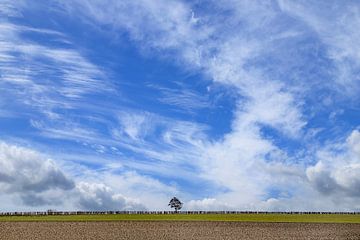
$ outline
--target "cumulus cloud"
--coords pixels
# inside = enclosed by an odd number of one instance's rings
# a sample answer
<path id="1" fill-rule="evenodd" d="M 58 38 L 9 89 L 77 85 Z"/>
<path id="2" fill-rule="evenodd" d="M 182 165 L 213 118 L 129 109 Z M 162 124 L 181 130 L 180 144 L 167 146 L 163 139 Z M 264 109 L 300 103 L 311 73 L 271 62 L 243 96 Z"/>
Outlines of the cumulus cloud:
<path id="1" fill-rule="evenodd" d="M 110 211 L 121 210 L 144 210 L 147 208 L 143 204 L 133 199 L 124 197 L 120 194 L 115 194 L 111 189 L 111 188 L 103 184 L 96 183 L 92 183 L 80 182 L 77 186 L 77 190 L 80 196 L 79 198 L 78 205 L 81 209 L 86 210 Z"/>
<path id="2" fill-rule="evenodd" d="M 0 171 L 2 186 L 6 191 L 11 192 L 25 191 L 38 192 L 46 191 L 51 188 L 57 188 L 65 190 L 72 189 L 74 185 L 73 181 L 62 172 L 51 159 L 47 159 L 36 152 L 26 148 L 14 146 L 2 142 L 0 145 L 0 161 L 1 169 Z"/>
<path id="3" fill-rule="evenodd" d="M 340 154 L 334 151 L 329 150 L 321 153 L 319 163 L 318 161 L 315 166 L 308 167 L 306 171 L 310 183 L 314 185 L 315 189 L 326 195 L 341 196 L 352 196 L 358 198 L 360 197 L 360 156 L 359 152 L 360 140 L 360 132 L 355 129 L 347 139 Z"/>
<path id="4" fill-rule="evenodd" d="M 347 143 L 349 147 L 350 148 L 354 158 L 356 159 L 356 158 L 360 159 L 360 131 L 358 130 L 354 130 L 348 138 L 347 141 Z"/>
<path id="5" fill-rule="evenodd" d="M 60 169 L 56 165 L 53 161 L 30 149 L 7 144 L 1 141 L 0 146 L 0 189 L 7 194 L 20 194 L 25 204 L 34 205 L 40 205 L 47 202 L 43 196 L 43 194 L 53 190 L 64 191 L 69 191 L 75 187 L 74 181 L 70 178 Z"/>
<path id="6" fill-rule="evenodd" d="M 234 208 L 230 206 L 225 203 L 214 198 L 203 198 L 205 199 L 197 200 L 192 200 L 188 202 L 185 204 L 186 210 L 209 211 L 220 210 L 229 210 Z"/>
<path id="7" fill-rule="evenodd" d="M 102 183 L 96 183 L 92 181 L 82 181 L 67 175 L 57 165 L 53 160 L 47 158 L 38 152 L 28 148 L 18 146 L 0 142 L 0 189 L 2 192 L 0 198 L 12 196 L 16 201 L 20 200 L 24 206 L 39 208 L 46 206 L 55 206 L 69 209 L 96 210 L 144 210 L 146 206 L 138 201 L 115 192 L 111 187 Z M 151 184 L 148 178 L 147 184 Z M 123 178 L 129 182 L 129 179 Z"/>

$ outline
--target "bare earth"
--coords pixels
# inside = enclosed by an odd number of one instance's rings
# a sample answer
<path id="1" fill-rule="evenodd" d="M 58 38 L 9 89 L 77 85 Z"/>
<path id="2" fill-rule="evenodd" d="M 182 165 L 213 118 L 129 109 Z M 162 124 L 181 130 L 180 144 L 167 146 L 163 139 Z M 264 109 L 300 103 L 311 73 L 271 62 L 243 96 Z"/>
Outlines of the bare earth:
<path id="1" fill-rule="evenodd" d="M 62 239 L 68 240 L 77 239 L 96 239 L 101 240 L 122 239 L 126 240 L 137 239 L 141 240 L 146 239 L 152 240 L 171 239 L 202 239 L 206 240 L 217 239 L 262 239 L 267 240 L 280 239 L 325 239 L 329 240 L 336 239 L 360 240 L 360 224 L 298 223 L 261 223 L 231 222 L 193 222 L 187 221 L 183 222 L 177 221 L 115 221 L 111 222 L 0 222 L 0 239 L 13 240 L 24 239 L 31 240 L 35 239 L 39 240 Z"/>

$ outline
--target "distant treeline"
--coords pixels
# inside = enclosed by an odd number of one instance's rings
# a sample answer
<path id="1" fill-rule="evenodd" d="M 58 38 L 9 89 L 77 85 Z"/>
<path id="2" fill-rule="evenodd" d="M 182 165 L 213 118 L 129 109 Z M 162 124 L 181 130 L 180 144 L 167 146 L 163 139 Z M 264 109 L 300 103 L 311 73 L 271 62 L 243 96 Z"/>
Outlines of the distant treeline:
<path id="1" fill-rule="evenodd" d="M 271 211 L 178 211 L 177 213 L 173 211 L 63 211 L 47 210 L 49 211 L 41 212 L 0 212 L 0 216 L 34 216 L 57 215 L 100 215 L 123 214 L 156 214 L 160 215 L 173 214 L 228 214 L 300 214 L 298 215 L 305 214 L 360 214 L 360 212 L 320 212 L 310 211 L 306 212 L 296 211 L 281 212 Z"/>

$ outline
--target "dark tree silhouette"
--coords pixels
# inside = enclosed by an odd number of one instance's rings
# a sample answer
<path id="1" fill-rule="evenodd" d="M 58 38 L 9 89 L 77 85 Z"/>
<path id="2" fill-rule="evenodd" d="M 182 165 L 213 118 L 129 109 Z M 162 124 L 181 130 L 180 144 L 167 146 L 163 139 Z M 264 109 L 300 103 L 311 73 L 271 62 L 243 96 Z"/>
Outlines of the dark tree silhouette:
<path id="1" fill-rule="evenodd" d="M 177 211 L 181 209 L 183 204 L 178 198 L 174 197 L 173 197 L 170 201 L 168 205 L 169 207 L 170 205 L 170 207 L 175 209 L 175 212 L 179 212 Z"/>

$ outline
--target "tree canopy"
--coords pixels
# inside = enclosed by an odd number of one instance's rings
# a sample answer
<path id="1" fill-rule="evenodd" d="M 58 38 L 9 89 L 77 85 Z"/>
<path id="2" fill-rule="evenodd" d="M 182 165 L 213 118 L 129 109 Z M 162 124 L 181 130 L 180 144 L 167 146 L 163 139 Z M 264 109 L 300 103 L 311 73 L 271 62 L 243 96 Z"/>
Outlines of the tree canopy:
<path id="1" fill-rule="evenodd" d="M 168 205 L 170 206 L 170 207 L 175 209 L 175 213 L 176 212 L 182 208 L 183 204 L 178 198 L 174 197 L 170 200 L 170 201 Z"/>

